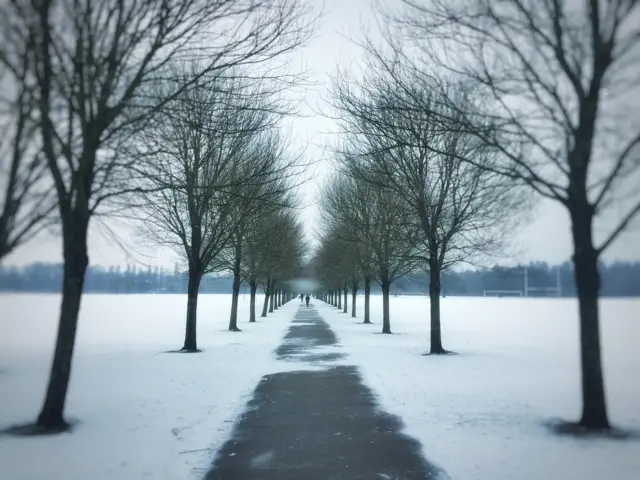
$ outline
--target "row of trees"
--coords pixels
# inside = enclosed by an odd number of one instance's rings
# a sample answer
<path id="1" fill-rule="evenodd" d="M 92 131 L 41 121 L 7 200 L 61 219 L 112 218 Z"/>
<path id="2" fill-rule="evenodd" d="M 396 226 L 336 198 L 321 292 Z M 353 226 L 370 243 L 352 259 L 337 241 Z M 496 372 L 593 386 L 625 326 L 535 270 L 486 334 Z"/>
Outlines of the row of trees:
<path id="1" fill-rule="evenodd" d="M 238 285 L 243 276 L 266 285 L 271 298 L 278 281 L 295 268 L 302 250 L 301 231 L 292 211 L 294 183 L 286 173 L 299 165 L 280 129 L 280 119 L 291 110 L 278 94 L 301 77 L 286 70 L 286 56 L 309 38 L 315 18 L 299 0 L 129 0 L 81 1 L 75 2 L 17 0 L 0 5 L 0 62 L 2 142 L 2 202 L 0 206 L 0 259 L 45 227 L 61 233 L 64 260 L 59 328 L 46 397 L 35 427 L 37 433 L 66 429 L 63 412 L 70 375 L 80 306 L 88 263 L 87 235 L 93 219 L 100 215 L 125 215 L 144 220 L 144 231 L 160 243 L 177 247 L 188 265 L 189 278 L 186 334 L 183 351 L 196 351 L 197 288 L 205 272 L 226 269 L 234 274 L 234 305 L 229 328 L 236 329 Z M 263 243 L 278 253 L 255 245 Z"/>
<path id="2" fill-rule="evenodd" d="M 229 329 L 237 332 L 237 310 L 241 281 L 246 280 L 251 289 L 252 321 L 255 321 L 255 296 L 259 285 L 263 285 L 268 297 L 278 288 L 278 281 L 291 276 L 301 265 L 304 247 L 303 232 L 293 209 L 298 202 L 295 192 L 305 174 L 299 156 L 293 155 L 279 127 L 281 118 L 288 113 L 287 105 L 279 98 L 273 82 L 242 77 L 236 72 L 201 81 L 192 77 L 192 67 L 174 72 L 169 81 L 182 77 L 193 86 L 170 100 L 133 140 L 137 149 L 142 149 L 144 161 L 140 165 L 144 215 L 139 221 L 146 236 L 180 251 L 187 264 L 187 326 L 183 352 L 197 351 L 196 329 L 198 292 L 203 275 L 226 270 L 233 276 L 232 303 Z M 153 85 L 152 95 L 162 95 L 167 86 L 163 83 Z"/>
<path id="3" fill-rule="evenodd" d="M 392 283 L 399 278 L 421 269 L 429 272 L 431 335 L 430 354 L 447 354 L 442 344 L 440 319 L 441 277 L 444 270 L 457 263 L 470 260 L 480 253 L 491 253 L 504 244 L 505 235 L 527 205 L 521 187 L 505 182 L 493 172 L 477 165 L 496 163 L 496 155 L 470 135 L 457 127 L 455 116 L 444 107 L 434 91 L 425 84 L 412 84 L 410 94 L 404 95 L 393 88 L 392 79 L 379 70 L 371 70 L 360 82 L 342 76 L 334 82 L 334 97 L 341 116 L 344 141 L 336 149 L 336 172 L 322 192 L 322 209 L 324 233 L 317 259 L 319 274 L 330 290 L 355 292 L 360 277 L 366 286 L 373 280 L 380 284 L 383 296 L 383 333 L 390 333 L 389 298 Z M 434 103 L 433 111 L 407 107 L 411 101 L 411 94 Z M 450 123 L 443 122 L 442 117 L 452 115 Z M 365 320 L 369 316 L 365 306 Z"/>
<path id="4" fill-rule="evenodd" d="M 439 330 L 439 275 L 444 267 L 493 245 L 510 221 L 514 205 L 522 205 L 521 188 L 560 203 L 569 213 L 574 249 L 574 278 L 579 302 L 583 409 L 579 428 L 609 430 L 601 362 L 598 300 L 601 288 L 598 259 L 640 213 L 638 194 L 640 127 L 637 115 L 628 115 L 639 87 L 635 79 L 640 48 L 639 3 L 625 0 L 500 0 L 402 0 L 400 9 L 383 11 L 384 41 L 363 40 L 366 59 L 361 71 L 341 73 L 334 81 L 334 101 L 343 129 L 343 144 L 334 150 L 342 172 L 325 194 L 326 230 L 318 260 L 327 291 L 342 289 L 355 270 L 364 278 L 375 276 L 385 290 L 390 279 L 411 267 L 405 259 L 410 257 L 429 271 L 431 304 L 431 352 L 443 353 Z M 353 248 L 363 249 L 362 260 L 329 279 L 331 258 Z M 598 239 L 594 234 L 594 221 L 599 214 L 605 229 Z M 354 223 L 363 231 L 350 231 Z"/>

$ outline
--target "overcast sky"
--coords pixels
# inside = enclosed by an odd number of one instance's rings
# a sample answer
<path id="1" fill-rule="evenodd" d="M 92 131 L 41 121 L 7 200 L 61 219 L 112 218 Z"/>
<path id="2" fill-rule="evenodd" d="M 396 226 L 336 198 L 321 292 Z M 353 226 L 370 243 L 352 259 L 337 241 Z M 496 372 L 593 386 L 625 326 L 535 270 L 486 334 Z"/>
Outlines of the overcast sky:
<path id="1" fill-rule="evenodd" d="M 374 26 L 374 17 L 372 13 L 373 0 L 325 0 L 325 9 L 317 33 L 309 44 L 300 52 L 296 63 L 300 63 L 312 73 L 313 87 L 295 94 L 304 97 L 306 105 L 303 109 L 304 116 L 291 122 L 293 135 L 300 146 L 305 147 L 310 159 L 318 162 L 312 171 L 313 180 L 303 187 L 308 205 L 303 212 L 306 230 L 311 237 L 317 224 L 318 213 L 313 203 L 319 185 L 331 167 L 323 159 L 325 155 L 322 145 L 328 141 L 335 126 L 332 121 L 315 113 L 322 106 L 322 98 L 326 98 L 329 79 L 338 65 L 347 66 L 359 60 L 359 48 L 345 37 L 357 37 L 363 25 Z M 549 201 L 541 201 L 536 208 L 531 222 L 515 234 L 517 249 L 509 258 L 501 259 L 500 263 L 507 263 L 536 260 L 558 263 L 569 259 L 571 254 L 569 220 L 564 208 Z M 118 241 L 102 226 L 96 223 L 91 230 L 89 252 L 91 264 L 111 265 L 133 263 L 172 267 L 177 258 L 171 251 L 156 248 L 136 236 L 132 227 L 111 221 L 108 227 L 117 233 Z M 61 261 L 61 246 L 58 239 L 48 236 L 43 236 L 20 248 L 6 260 L 6 264 L 23 264 L 35 261 Z M 636 227 L 622 236 L 606 253 L 605 260 L 640 260 L 640 222 L 636 222 Z M 601 223 L 614 220 L 617 214 L 613 209 Z M 596 239 L 602 228 L 601 224 L 596 230 Z"/>

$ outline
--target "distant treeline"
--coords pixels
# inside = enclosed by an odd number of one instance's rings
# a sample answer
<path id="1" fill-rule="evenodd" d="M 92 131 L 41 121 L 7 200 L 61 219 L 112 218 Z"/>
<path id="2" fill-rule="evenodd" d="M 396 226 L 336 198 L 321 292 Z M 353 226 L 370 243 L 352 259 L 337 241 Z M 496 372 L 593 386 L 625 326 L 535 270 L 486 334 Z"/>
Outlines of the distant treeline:
<path id="1" fill-rule="evenodd" d="M 141 268 L 133 265 L 123 269 L 119 266 L 106 268 L 101 266 L 90 266 L 87 270 L 85 281 L 84 292 L 91 293 L 187 293 L 187 275 L 176 266 L 173 271 L 156 267 Z M 0 291 L 31 292 L 60 292 L 62 277 L 62 264 L 52 263 L 34 263 L 23 267 L 0 267 Z M 231 293 L 232 279 L 225 275 L 205 275 L 199 288 L 201 293 Z"/>
<path id="2" fill-rule="evenodd" d="M 442 278 L 442 292 L 444 296 L 453 295 L 481 296 L 486 291 L 524 291 L 525 279 L 524 266 L 510 268 L 495 266 L 496 267 L 471 270 L 444 272 Z M 528 296 L 557 296 L 555 289 L 559 280 L 561 297 L 576 297 L 575 283 L 573 277 L 573 266 L 569 261 L 559 265 L 552 265 L 542 262 L 526 264 L 529 290 Z M 601 276 L 601 295 L 613 297 L 618 296 L 640 296 L 640 262 L 617 262 L 610 264 L 601 264 L 599 268 Z M 428 293 L 429 280 L 426 274 L 400 279 L 395 286 L 395 293 Z M 540 288 L 549 288 L 546 292 Z"/>
<path id="3" fill-rule="evenodd" d="M 187 275 L 176 266 L 172 271 L 156 267 L 142 268 L 134 266 L 105 268 L 100 266 L 92 266 L 88 269 L 85 285 L 85 292 L 92 293 L 186 293 Z M 483 296 L 485 291 L 524 291 L 524 267 L 508 268 L 496 266 L 492 268 L 445 272 L 442 281 L 444 295 Z M 0 291 L 31 292 L 60 292 L 62 264 L 35 263 L 22 267 L 0 267 Z M 603 296 L 640 296 L 640 262 L 619 262 L 600 266 Z M 539 261 L 526 266 L 529 288 L 545 287 L 555 288 L 557 281 L 557 270 L 559 267 L 561 296 L 575 296 L 572 265 L 568 262 L 556 267 Z M 397 280 L 392 288 L 392 294 L 426 294 L 428 290 L 428 275 L 421 273 Z M 200 293 L 231 293 L 232 279 L 225 275 L 208 275 L 203 278 L 200 288 Z M 556 296 L 555 291 L 529 290 L 529 296 Z M 372 291 L 377 293 L 379 289 L 374 284 Z"/>

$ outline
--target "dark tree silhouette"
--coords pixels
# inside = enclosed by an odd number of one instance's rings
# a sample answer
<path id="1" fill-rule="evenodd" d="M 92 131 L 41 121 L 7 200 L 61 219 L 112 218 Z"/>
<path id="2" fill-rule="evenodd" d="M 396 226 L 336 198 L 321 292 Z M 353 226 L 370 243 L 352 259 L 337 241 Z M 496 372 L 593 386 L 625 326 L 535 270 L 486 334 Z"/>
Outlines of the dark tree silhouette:
<path id="1" fill-rule="evenodd" d="M 270 95 L 262 92 L 249 82 L 232 78 L 219 78 L 212 81 L 198 82 L 166 105 L 140 135 L 145 141 L 145 175 L 150 183 L 144 209 L 147 214 L 143 221 L 145 232 L 159 243 L 175 247 L 186 260 L 188 268 L 187 307 L 185 339 L 182 352 L 197 352 L 197 338 L 196 334 L 198 290 L 203 276 L 207 273 L 223 269 L 219 262 L 222 253 L 234 239 L 239 227 L 238 210 L 248 203 L 241 191 L 251 189 L 267 180 L 255 158 L 258 153 L 256 138 L 273 126 L 273 114 L 268 108 Z"/>
<path id="2" fill-rule="evenodd" d="M 44 158 L 53 183 L 62 232 L 64 267 L 59 329 L 45 401 L 37 421 L 37 432 L 50 432 L 67 429 L 63 414 L 69 380 L 85 274 L 88 265 L 87 236 L 91 218 L 110 201 L 140 189 L 130 168 L 138 159 L 121 148 L 133 131 L 143 127 L 148 118 L 191 85 L 176 79 L 171 94 L 158 99 L 141 94 L 144 85 L 166 74 L 165 67 L 171 61 L 193 59 L 202 61 L 200 73 L 204 76 L 240 65 L 258 65 L 290 51 L 306 39 L 309 30 L 305 11 L 296 0 L 219 0 L 204 2 L 197 0 L 170 0 L 159 2 L 152 0 L 106 0 L 97 5 L 89 1 L 72 2 L 15 0 L 7 11 L 11 25 L 29 39 L 34 95 Z"/>
<path id="3" fill-rule="evenodd" d="M 567 209 L 571 221 L 575 282 L 579 299 L 582 387 L 582 414 L 578 426 L 592 430 L 609 430 L 601 361 L 598 300 L 601 289 L 598 259 L 640 213 L 638 196 L 640 129 L 638 118 L 628 115 L 628 105 L 638 97 L 637 60 L 640 48 L 639 2 L 623 0 L 553 0 L 541 2 L 530 0 L 481 1 L 403 0 L 407 8 L 405 12 L 392 18 L 406 45 L 421 52 L 421 61 L 401 54 L 402 61 L 413 66 L 414 78 L 442 79 L 443 74 L 460 78 L 474 89 L 474 101 L 464 106 L 447 100 L 455 112 L 461 127 L 498 153 L 502 161 L 490 169 L 515 182 L 523 183 L 538 194 L 556 201 Z M 594 220 L 608 215 L 607 230 L 599 241 L 594 235 Z M 609 213 L 614 205 L 622 212 L 615 221 Z M 398 42 L 392 42 L 394 49 L 399 53 Z"/>
<path id="4" fill-rule="evenodd" d="M 334 82 L 334 101 L 340 114 L 341 122 L 352 151 L 363 150 L 361 154 L 338 155 L 350 175 L 358 176 L 375 188 L 382 185 L 403 200 L 422 231 L 424 265 L 429 274 L 431 336 L 430 354 L 447 354 L 442 343 L 440 304 L 442 271 L 454 264 L 503 249 L 508 232 L 513 232 L 517 213 L 522 213 L 527 204 L 520 189 L 505 181 L 496 173 L 478 165 L 488 166 L 495 162 L 496 155 L 474 136 L 460 130 L 458 118 L 445 112 L 436 90 L 427 83 L 408 82 L 397 65 L 393 75 L 386 73 L 383 63 L 376 68 L 380 56 L 373 53 L 362 81 L 339 75 Z M 459 103 L 467 102 L 465 92 L 458 88 Z M 442 118 L 450 118 L 447 124 Z"/>
<path id="5" fill-rule="evenodd" d="M 55 206 L 51 192 L 52 185 L 44 174 L 46 166 L 37 135 L 37 123 L 32 58 L 30 54 L 33 38 L 24 35 L 11 24 L 10 6 L 2 5 L 0 9 L 0 83 L 3 87 L 0 98 L 0 261 L 17 247 L 34 237 L 45 225 L 45 221 Z"/>
<path id="6" fill-rule="evenodd" d="M 338 276 L 336 298 L 340 307 L 341 294 L 340 289 L 355 266 L 351 263 L 351 272 L 343 274 L 335 263 L 340 263 L 339 251 L 349 252 L 352 245 L 361 245 L 364 251 L 370 252 L 372 271 L 375 279 L 381 287 L 383 296 L 383 333 L 391 333 L 390 320 L 389 297 L 391 285 L 397 279 L 415 269 L 417 260 L 416 247 L 419 243 L 416 224 L 410 220 L 409 212 L 404 203 L 392 190 L 384 187 L 374 188 L 371 183 L 362 179 L 362 175 L 350 175 L 345 171 L 336 173 L 327 183 L 322 193 L 322 214 L 326 232 L 321 244 L 323 248 L 319 254 L 318 262 L 327 276 Z"/>

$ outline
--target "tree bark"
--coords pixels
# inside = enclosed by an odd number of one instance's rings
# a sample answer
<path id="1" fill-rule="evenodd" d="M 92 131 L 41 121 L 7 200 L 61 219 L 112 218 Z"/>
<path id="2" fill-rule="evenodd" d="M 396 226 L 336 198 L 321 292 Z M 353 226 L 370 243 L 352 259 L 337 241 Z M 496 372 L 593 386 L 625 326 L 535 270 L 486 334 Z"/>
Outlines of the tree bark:
<path id="1" fill-rule="evenodd" d="M 371 324 L 370 317 L 370 300 L 371 280 L 369 277 L 365 277 L 364 288 L 365 297 L 364 300 L 364 321 L 363 323 L 367 324 Z"/>
<path id="2" fill-rule="evenodd" d="M 592 218 L 591 213 L 574 209 L 572 213 L 572 233 L 574 245 L 574 252 L 573 259 L 575 280 L 579 304 L 582 387 L 582 399 L 583 407 L 580 425 L 589 429 L 609 429 L 610 425 L 608 419 L 601 359 L 599 319 L 599 303 L 600 279 L 598 268 L 598 253 L 593 246 L 592 229 Z"/>
<path id="3" fill-rule="evenodd" d="M 274 301 L 275 287 L 275 283 L 273 280 L 269 288 L 270 292 L 269 297 L 269 313 L 273 313 L 274 311 Z"/>
<path id="4" fill-rule="evenodd" d="M 256 311 L 255 313 L 256 303 L 257 283 L 253 278 L 250 282 L 250 318 L 249 323 L 256 323 Z"/>
<path id="5" fill-rule="evenodd" d="M 382 334 L 391 334 L 390 323 L 390 307 L 389 303 L 390 299 L 390 282 L 385 278 L 381 283 L 383 299 L 383 325 Z"/>
<path id="6" fill-rule="evenodd" d="M 355 318 L 356 316 L 356 301 L 357 289 L 355 285 L 352 288 L 352 310 L 351 314 L 352 318 Z"/>
<path id="7" fill-rule="evenodd" d="M 64 269 L 63 274 L 62 297 L 56 343 L 48 385 L 43 406 L 37 420 L 37 426 L 49 430 L 63 429 L 68 426 L 63 416 L 71 370 L 77 327 L 86 270 L 89 262 L 87 251 L 88 218 L 63 218 Z"/>
<path id="8" fill-rule="evenodd" d="M 234 255 L 233 274 L 232 297 L 232 301 L 230 319 L 228 330 L 231 331 L 238 332 L 242 331 L 237 327 L 237 318 L 239 298 L 241 283 L 241 272 L 242 250 L 242 246 L 240 240 L 237 240 L 236 243 Z M 237 237 L 241 239 L 241 236 Z"/>
<path id="9" fill-rule="evenodd" d="M 270 291 L 270 287 L 271 281 L 267 280 L 267 284 L 265 291 L 265 296 L 262 310 L 261 317 L 266 318 L 267 316 L 269 301 L 271 295 Z"/>
<path id="10" fill-rule="evenodd" d="M 274 295 L 275 296 L 274 301 L 274 310 L 278 310 L 279 306 L 280 292 L 280 290 L 275 290 Z"/>
<path id="11" fill-rule="evenodd" d="M 348 291 L 345 287 L 344 294 L 344 298 L 343 313 L 347 313 L 348 311 Z"/>
<path id="12" fill-rule="evenodd" d="M 185 338 L 182 351 L 187 352 L 197 352 L 197 314 L 198 292 L 202 276 L 197 266 L 191 266 L 190 264 L 188 275 L 187 298 L 187 313 L 185 334 Z"/>
<path id="13" fill-rule="evenodd" d="M 337 297 L 337 308 L 340 309 L 342 308 L 342 293 L 341 289 L 337 289 L 336 295 Z"/>
<path id="14" fill-rule="evenodd" d="M 437 249 L 430 252 L 429 267 L 429 274 L 430 314 L 430 323 L 431 327 L 430 336 L 430 354 L 442 354 L 447 353 L 442 344 L 440 310 L 440 293 L 441 289 L 440 274 L 440 268 L 437 255 Z"/>

